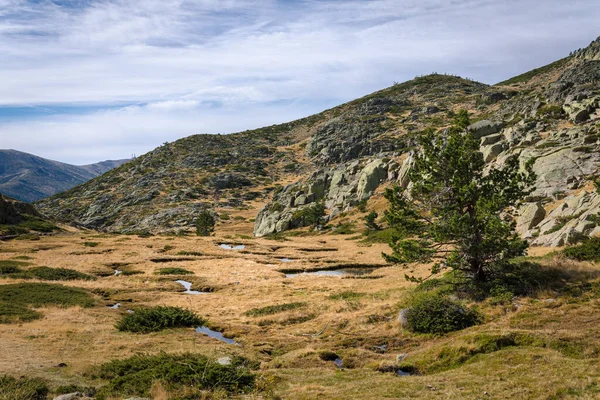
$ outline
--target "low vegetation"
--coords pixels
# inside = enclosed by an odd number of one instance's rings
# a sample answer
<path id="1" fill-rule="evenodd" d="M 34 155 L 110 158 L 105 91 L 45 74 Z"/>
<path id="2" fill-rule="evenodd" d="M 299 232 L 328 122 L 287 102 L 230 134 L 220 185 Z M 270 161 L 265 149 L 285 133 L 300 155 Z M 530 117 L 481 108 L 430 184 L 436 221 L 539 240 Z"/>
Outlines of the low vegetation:
<path id="1" fill-rule="evenodd" d="M 467 328 L 482 322 L 482 316 L 474 309 L 469 309 L 459 302 L 450 299 L 436 292 L 425 292 L 415 296 L 411 301 L 406 313 L 407 328 L 415 333 L 443 334 Z"/>
<path id="2" fill-rule="evenodd" d="M 232 356 L 229 365 L 223 365 L 203 355 L 187 353 L 176 355 L 162 353 L 157 355 L 136 355 L 130 358 L 112 361 L 102 365 L 99 370 L 99 377 L 110 382 L 100 390 L 96 398 L 100 400 L 117 397 L 143 396 L 148 397 L 154 384 L 160 384 L 177 398 L 212 398 L 211 392 L 224 398 L 234 394 L 246 392 L 253 390 L 255 386 L 256 377 L 252 370 L 258 366 L 243 357 Z"/>
<path id="3" fill-rule="evenodd" d="M 159 275 L 190 275 L 194 274 L 193 272 L 183 268 L 175 267 L 170 267 L 166 268 L 161 268 L 155 271 L 154 274 Z"/>
<path id="4" fill-rule="evenodd" d="M 579 261 L 589 261 L 600 262 L 600 237 L 591 238 L 576 246 L 570 247 L 565 249 L 564 253 L 566 257 Z"/>
<path id="5" fill-rule="evenodd" d="M 31 306 L 35 307 L 50 306 L 70 307 L 74 306 L 89 307 L 94 306 L 94 301 L 88 292 L 80 288 L 69 287 L 56 284 L 36 283 L 22 283 L 18 284 L 0 285 L 0 302 L 9 303 L 15 305 Z"/>
<path id="6" fill-rule="evenodd" d="M 0 400 L 46 400 L 49 390 L 45 380 L 38 378 L 30 378 L 24 377 L 16 378 L 8 375 L 0 376 Z"/>
<path id="7" fill-rule="evenodd" d="M 145 308 L 135 309 L 133 313 L 124 315 L 120 321 L 116 324 L 116 328 L 120 331 L 138 333 L 146 333 L 155 332 L 171 328 L 190 327 L 194 327 L 203 325 L 207 321 L 191 311 L 179 307 L 169 306 L 159 306 L 151 308 Z"/>
<path id="8" fill-rule="evenodd" d="M 248 316 L 252 316 L 254 317 L 259 316 L 270 315 L 278 313 L 292 310 L 304 307 L 308 304 L 305 302 L 294 302 L 292 303 L 287 303 L 268 306 L 263 307 L 259 308 L 254 308 L 245 312 L 244 315 Z"/>

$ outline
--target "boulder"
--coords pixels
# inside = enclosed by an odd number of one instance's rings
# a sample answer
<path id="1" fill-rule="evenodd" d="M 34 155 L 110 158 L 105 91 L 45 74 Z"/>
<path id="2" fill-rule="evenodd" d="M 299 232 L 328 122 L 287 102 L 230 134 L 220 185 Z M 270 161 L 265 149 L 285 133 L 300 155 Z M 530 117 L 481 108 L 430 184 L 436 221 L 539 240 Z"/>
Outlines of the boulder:
<path id="1" fill-rule="evenodd" d="M 470 132 L 477 138 L 479 138 L 500 132 L 504 125 L 501 121 L 496 121 L 482 120 L 471 125 L 466 129 Z"/>
<path id="2" fill-rule="evenodd" d="M 79 400 L 83 398 L 84 396 L 82 393 L 78 392 L 72 392 L 74 393 L 65 394 L 54 397 L 53 400 Z"/>
<path id="3" fill-rule="evenodd" d="M 485 162 L 489 162 L 496 158 L 505 148 L 505 144 L 503 143 L 497 143 L 490 145 L 481 147 L 481 151 L 483 154 Z"/>
<path id="4" fill-rule="evenodd" d="M 383 181 L 387 178 L 387 169 L 383 160 L 381 159 L 376 159 L 367 164 L 363 169 L 358 180 L 357 195 L 359 201 L 370 197 L 372 193 L 380 184 Z"/>
<path id="5" fill-rule="evenodd" d="M 501 134 L 495 134 L 491 135 L 485 136 L 481 138 L 480 146 L 482 146 L 494 144 L 502 140 L 503 135 Z"/>
<path id="6" fill-rule="evenodd" d="M 521 207 L 519 211 L 519 215 L 516 221 L 517 225 L 516 230 L 519 234 L 523 235 L 529 230 L 533 228 L 543 221 L 546 215 L 546 212 L 539 202 L 535 203 L 529 203 L 525 204 Z"/>

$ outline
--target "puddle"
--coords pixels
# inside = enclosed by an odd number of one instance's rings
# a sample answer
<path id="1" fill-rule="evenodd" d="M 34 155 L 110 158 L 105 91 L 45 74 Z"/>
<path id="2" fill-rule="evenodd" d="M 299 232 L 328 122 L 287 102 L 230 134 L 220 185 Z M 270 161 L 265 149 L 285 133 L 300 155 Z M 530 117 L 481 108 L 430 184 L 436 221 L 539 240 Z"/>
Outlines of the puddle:
<path id="1" fill-rule="evenodd" d="M 405 371 L 398 369 L 400 370 L 396 370 L 396 375 L 401 376 L 411 376 L 411 373 Z"/>
<path id="2" fill-rule="evenodd" d="M 118 309 L 121 305 L 121 303 L 117 303 L 111 306 L 106 306 L 109 308 L 114 309 Z"/>
<path id="3" fill-rule="evenodd" d="M 188 294 L 198 295 L 199 294 L 205 294 L 208 292 L 203 292 L 192 290 L 191 289 L 192 284 L 193 283 L 182 280 L 181 280 L 174 281 L 180 284 L 186 289 L 183 293 Z"/>
<path id="4" fill-rule="evenodd" d="M 285 273 L 286 278 L 291 278 L 299 276 L 307 275 L 324 276 L 334 276 L 338 277 L 349 276 L 360 276 L 369 274 L 375 270 L 372 268 L 354 268 L 350 269 L 324 270 L 309 271 L 305 271 L 296 273 Z"/>
<path id="5" fill-rule="evenodd" d="M 122 274 L 123 271 L 116 269 L 114 271 L 114 276 L 120 276 L 118 275 Z"/>
<path id="6" fill-rule="evenodd" d="M 224 337 L 222 333 L 217 331 L 212 330 L 207 327 L 203 326 L 196 328 L 196 332 L 204 334 L 212 338 L 219 340 L 228 344 L 241 345 L 235 341 L 235 340 Z"/>
<path id="7" fill-rule="evenodd" d="M 342 369 L 343 361 L 341 358 L 337 358 L 333 361 L 336 366 L 340 369 Z"/>
<path id="8" fill-rule="evenodd" d="M 223 243 L 219 244 L 219 245 L 222 249 L 229 250 L 241 250 L 245 249 L 245 245 L 235 245 Z"/>
<path id="9" fill-rule="evenodd" d="M 297 260 L 286 258 L 281 258 L 280 261 L 286 263 L 293 262 Z"/>

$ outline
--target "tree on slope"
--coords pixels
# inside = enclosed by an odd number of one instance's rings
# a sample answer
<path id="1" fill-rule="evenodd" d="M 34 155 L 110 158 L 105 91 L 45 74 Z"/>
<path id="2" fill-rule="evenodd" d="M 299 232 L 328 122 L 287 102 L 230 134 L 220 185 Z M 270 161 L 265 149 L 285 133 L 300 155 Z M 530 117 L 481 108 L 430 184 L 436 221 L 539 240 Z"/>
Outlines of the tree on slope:
<path id="1" fill-rule="evenodd" d="M 466 130 L 469 123 L 468 113 L 464 109 L 455 118 L 454 124 L 445 134 L 437 135 L 430 129 L 419 137 L 420 150 L 416 156 L 410 175 L 412 186 L 408 192 L 399 187 L 387 189 L 385 196 L 390 204 L 386 214 L 386 221 L 396 231 L 390 243 L 393 253 L 382 255 L 389 262 L 406 264 L 416 262 L 433 264 L 431 273 L 435 274 L 447 268 L 464 273 L 476 283 L 484 282 L 493 276 L 501 275 L 509 260 L 525 253 L 528 244 L 515 233 L 514 207 L 533 190 L 532 185 L 535 179 L 531 161 L 520 169 L 518 158 L 514 156 L 507 159 L 502 168 L 492 167 L 488 169 L 479 148 L 479 140 Z M 408 275 L 407 279 L 418 280 Z"/>

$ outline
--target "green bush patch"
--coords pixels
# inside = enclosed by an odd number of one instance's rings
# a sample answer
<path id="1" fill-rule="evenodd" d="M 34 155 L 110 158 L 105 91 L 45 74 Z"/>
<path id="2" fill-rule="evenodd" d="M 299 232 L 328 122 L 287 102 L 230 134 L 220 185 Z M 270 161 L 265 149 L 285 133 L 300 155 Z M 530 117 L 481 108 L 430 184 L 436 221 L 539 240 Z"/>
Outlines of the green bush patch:
<path id="1" fill-rule="evenodd" d="M 460 303 L 449 299 L 437 293 L 424 292 L 413 299 L 406 315 L 407 321 L 407 328 L 414 332 L 420 333 L 443 334 L 463 329 L 478 324 L 481 320 L 481 316 L 476 310 L 467 308 Z"/>
<path id="2" fill-rule="evenodd" d="M 173 355 L 162 353 L 158 355 L 136 355 L 128 359 L 112 361 L 100 366 L 99 377 L 110 382 L 100 390 L 96 398 L 103 399 L 114 396 L 142 396 L 147 397 L 154 382 L 160 382 L 168 390 L 172 392 L 177 391 L 185 392 L 186 398 L 205 398 L 200 391 L 224 390 L 230 394 L 251 391 L 255 386 L 255 375 L 250 371 L 258 366 L 242 357 L 232 356 L 229 365 L 223 365 L 202 355 L 189 353 L 178 355 Z M 190 393 L 190 388 L 193 388 L 194 393 Z"/>
<path id="3" fill-rule="evenodd" d="M 75 306 L 90 307 L 94 305 L 94 301 L 88 292 L 80 288 L 68 287 L 56 284 L 36 283 L 19 283 L 21 284 L 0 285 L 0 302 L 9 303 L 15 305 L 39 307 L 47 305 L 52 305 L 66 307 Z"/>
<path id="4" fill-rule="evenodd" d="M 160 306 L 152 308 L 136 309 L 133 313 L 124 315 L 122 319 L 116 324 L 116 328 L 120 331 L 139 333 L 147 333 L 160 331 L 165 329 L 183 327 L 194 327 L 204 325 L 206 320 L 200 317 L 191 311 L 183 308 L 171 306 Z"/>
<path id="5" fill-rule="evenodd" d="M 23 270 L 17 266 L 6 265 L 4 266 L 0 266 L 0 277 L 19 279 L 36 279 L 52 281 L 75 280 L 95 280 L 96 278 L 90 275 L 73 270 L 64 268 L 35 267 L 27 270 Z"/>
<path id="6" fill-rule="evenodd" d="M 27 322 L 41 318 L 42 314 L 36 311 L 30 309 L 25 306 L 21 305 L 8 303 L 4 302 L 0 302 L 0 324 L 4 324 L 17 323 Z"/>
<path id="7" fill-rule="evenodd" d="M 600 238 L 592 238 L 579 245 L 567 248 L 563 251 L 566 257 L 572 259 L 579 261 L 600 261 Z"/>
<path id="8" fill-rule="evenodd" d="M 173 267 L 169 268 L 163 268 L 159 269 L 154 272 L 155 275 L 188 275 L 195 274 L 191 271 L 187 270 L 183 268 Z"/>
<path id="9" fill-rule="evenodd" d="M 249 316 L 259 316 L 270 315 L 291 310 L 297 309 L 303 307 L 304 307 L 308 304 L 304 302 L 292 302 L 294 303 L 289 303 L 273 305 L 259 308 L 254 308 L 245 312 L 244 315 Z"/>
<path id="10" fill-rule="evenodd" d="M 335 300 L 355 300 L 365 295 L 364 293 L 360 293 L 351 291 L 345 291 L 339 293 L 330 295 L 328 299 Z"/>
<path id="11" fill-rule="evenodd" d="M 32 378 L 24 377 L 16 378 L 6 375 L 0 376 L 0 400 L 46 400 L 49 390 L 46 384 L 46 381 L 40 378 Z"/>

